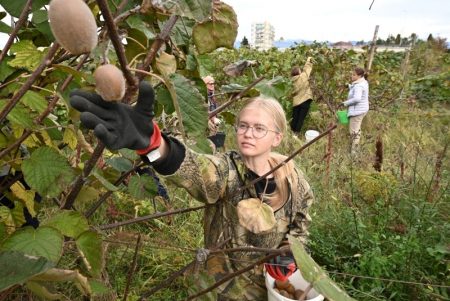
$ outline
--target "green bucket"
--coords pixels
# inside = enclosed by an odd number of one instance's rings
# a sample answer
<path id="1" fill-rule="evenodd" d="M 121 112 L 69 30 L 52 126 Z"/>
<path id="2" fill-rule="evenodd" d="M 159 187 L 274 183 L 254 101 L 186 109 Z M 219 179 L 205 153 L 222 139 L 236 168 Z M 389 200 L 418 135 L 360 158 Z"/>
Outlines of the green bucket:
<path id="1" fill-rule="evenodd" d="M 344 111 L 338 111 L 336 112 L 338 119 L 339 123 L 340 123 L 344 125 L 348 124 L 349 122 L 349 120 L 347 116 L 347 112 L 346 110 Z"/>

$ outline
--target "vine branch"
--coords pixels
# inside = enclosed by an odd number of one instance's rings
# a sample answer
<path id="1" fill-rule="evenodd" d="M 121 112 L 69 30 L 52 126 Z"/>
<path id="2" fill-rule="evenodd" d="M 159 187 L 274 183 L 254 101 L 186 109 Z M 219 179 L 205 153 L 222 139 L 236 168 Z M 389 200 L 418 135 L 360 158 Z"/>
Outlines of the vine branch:
<path id="1" fill-rule="evenodd" d="M 145 221 L 153 219 L 171 215 L 195 211 L 206 208 L 207 206 L 208 205 L 203 205 L 201 206 L 181 209 L 168 211 L 140 217 L 125 221 L 99 226 L 99 229 L 103 230 L 110 229 L 126 225 L 128 225 Z"/>
<path id="2" fill-rule="evenodd" d="M 34 131 L 30 129 L 25 129 L 25 130 L 21 137 L 15 141 L 10 145 L 6 148 L 0 151 L 0 159 L 2 158 L 10 152 L 17 147 L 30 136 Z M 45 111 L 33 121 L 36 124 L 40 124 L 47 116 L 51 112 L 58 101 L 60 96 L 55 95 Z M 74 75 L 69 75 L 66 79 L 61 86 L 61 91 L 64 91 L 72 80 Z M 89 55 L 85 54 L 78 64 L 75 70 L 80 70 L 85 61 L 86 61 Z"/>
<path id="3" fill-rule="evenodd" d="M 211 118 L 215 116 L 229 106 L 234 102 L 242 97 L 252 88 L 257 84 L 264 79 L 264 77 L 260 77 L 253 82 L 247 87 L 238 94 L 233 97 L 225 103 L 220 106 L 214 110 L 209 113 L 209 118 Z"/>
<path id="4" fill-rule="evenodd" d="M 18 20 L 13 29 L 5 45 L 0 54 L 0 65 L 3 60 L 12 45 L 15 38 L 19 30 L 26 21 L 29 13 L 32 7 L 32 1 L 34 0 L 27 0 L 27 1 L 20 15 Z"/>
<path id="5" fill-rule="evenodd" d="M 43 71 L 47 66 L 51 64 L 51 60 L 60 46 L 55 42 L 49 50 L 47 54 L 43 59 L 40 64 L 15 95 L 11 99 L 5 107 L 0 113 L 0 125 L 11 111 L 23 96 L 27 92 Z"/>
<path id="6" fill-rule="evenodd" d="M 121 68 L 128 83 L 128 89 L 136 89 L 136 81 L 132 74 L 127 68 L 128 63 L 125 54 L 124 48 L 122 44 L 118 33 L 116 27 L 113 16 L 105 0 L 96 0 L 97 4 L 98 4 L 103 16 L 105 20 L 106 25 L 108 29 L 108 34 L 115 49 Z"/>

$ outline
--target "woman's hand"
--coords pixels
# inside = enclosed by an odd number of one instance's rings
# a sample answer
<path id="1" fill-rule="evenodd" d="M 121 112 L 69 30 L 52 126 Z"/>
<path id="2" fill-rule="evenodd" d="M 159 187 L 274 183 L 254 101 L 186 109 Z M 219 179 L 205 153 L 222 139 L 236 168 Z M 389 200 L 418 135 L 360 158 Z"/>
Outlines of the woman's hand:
<path id="1" fill-rule="evenodd" d="M 80 120 L 83 125 L 90 129 L 94 129 L 94 134 L 104 143 L 107 148 L 114 150 L 125 148 L 136 150 L 144 150 L 150 147 L 156 141 L 161 141 L 160 137 L 160 132 L 156 125 L 152 120 L 154 116 L 154 104 L 155 96 L 154 91 L 150 84 L 143 81 L 139 87 L 139 93 L 136 105 L 134 106 L 118 102 L 110 102 L 104 101 L 97 93 L 91 93 L 79 90 L 73 91 L 70 95 L 70 103 L 72 107 L 81 112 Z M 159 136 L 155 140 L 154 133 Z"/>

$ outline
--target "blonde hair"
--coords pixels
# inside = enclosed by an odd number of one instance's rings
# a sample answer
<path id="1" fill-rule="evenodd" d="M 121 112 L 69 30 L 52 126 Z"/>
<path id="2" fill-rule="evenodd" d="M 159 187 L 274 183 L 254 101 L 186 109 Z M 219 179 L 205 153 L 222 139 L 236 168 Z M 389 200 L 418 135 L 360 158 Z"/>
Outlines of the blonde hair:
<path id="1" fill-rule="evenodd" d="M 285 113 L 280 103 L 276 99 L 262 96 L 256 96 L 258 97 L 251 98 L 242 109 L 241 112 L 247 108 L 253 106 L 261 109 L 273 117 L 276 129 L 282 134 L 284 135 L 287 130 L 287 122 Z M 239 123 L 240 113 L 237 120 Z"/>
<path id="2" fill-rule="evenodd" d="M 280 103 L 276 99 L 267 97 L 257 96 L 258 97 L 251 98 L 243 108 L 241 112 L 248 107 L 253 106 L 261 109 L 271 116 L 272 115 L 275 126 L 279 133 L 284 135 L 287 130 L 287 122 L 285 113 Z M 297 181 L 298 183 L 293 160 L 290 161 L 275 171 L 273 175 L 276 185 L 276 189 L 274 193 L 265 196 L 269 201 L 274 200 L 287 200 L 289 193 L 289 189 L 287 181 L 289 176 L 290 181 L 294 187 L 291 189 L 296 189 Z M 269 164 L 272 169 L 288 157 L 271 151 L 269 159 Z M 240 114 L 237 121 L 239 122 Z"/>

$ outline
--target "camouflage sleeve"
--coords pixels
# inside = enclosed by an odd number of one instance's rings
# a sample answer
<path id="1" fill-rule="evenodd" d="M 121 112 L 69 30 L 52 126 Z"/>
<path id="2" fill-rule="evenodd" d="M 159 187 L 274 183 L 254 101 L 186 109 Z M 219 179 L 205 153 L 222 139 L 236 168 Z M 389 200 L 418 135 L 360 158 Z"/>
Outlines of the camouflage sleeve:
<path id="1" fill-rule="evenodd" d="M 298 180 L 298 184 L 293 194 L 294 202 L 294 227 L 290 230 L 289 234 L 294 236 L 300 240 L 301 242 L 305 244 L 309 235 L 308 228 L 311 221 L 311 218 L 309 214 L 309 209 L 314 200 L 314 196 L 311 188 L 309 184 L 301 171 L 297 170 Z"/>
<path id="2" fill-rule="evenodd" d="M 179 168 L 172 174 L 163 176 L 163 177 L 177 186 L 185 188 L 188 193 L 200 202 L 209 203 L 215 203 L 225 193 L 229 171 L 229 161 L 226 154 L 210 155 L 200 154 L 193 151 L 186 147 L 185 156 Z"/>

